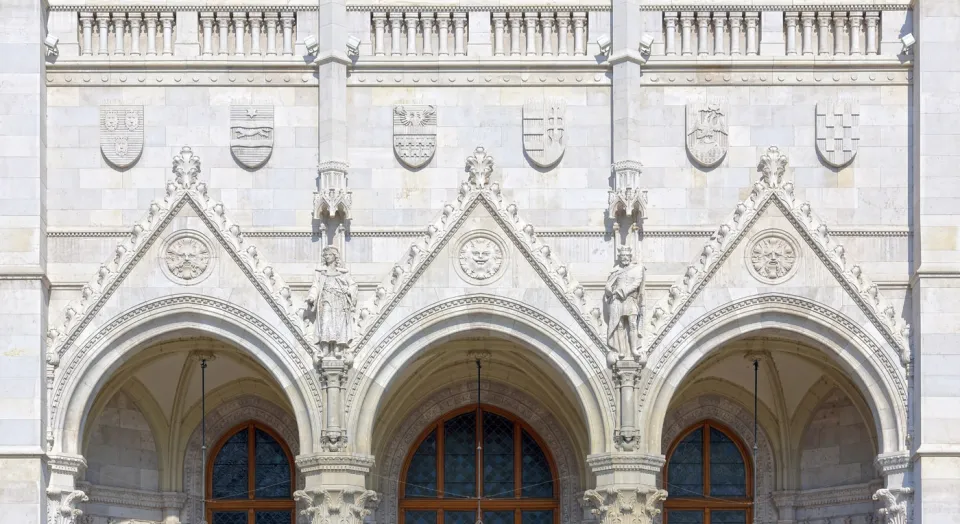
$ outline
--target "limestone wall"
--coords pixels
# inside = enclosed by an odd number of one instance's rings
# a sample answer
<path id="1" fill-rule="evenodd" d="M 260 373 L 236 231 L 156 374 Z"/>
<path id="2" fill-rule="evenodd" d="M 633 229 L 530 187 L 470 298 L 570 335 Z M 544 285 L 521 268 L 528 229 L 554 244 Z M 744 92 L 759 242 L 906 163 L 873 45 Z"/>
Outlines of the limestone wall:
<path id="1" fill-rule="evenodd" d="M 129 396 L 122 392 L 117 392 L 94 422 L 90 430 L 84 455 L 87 460 L 86 480 L 91 483 L 104 486 L 150 490 L 159 490 L 159 466 L 155 438 L 142 413 Z"/>
<path id="2" fill-rule="evenodd" d="M 840 390 L 834 389 L 822 402 L 813 415 L 806 428 L 800 441 L 800 487 L 805 490 L 865 483 L 877 477 L 873 463 L 876 453 L 868 430 L 855 406 Z"/>

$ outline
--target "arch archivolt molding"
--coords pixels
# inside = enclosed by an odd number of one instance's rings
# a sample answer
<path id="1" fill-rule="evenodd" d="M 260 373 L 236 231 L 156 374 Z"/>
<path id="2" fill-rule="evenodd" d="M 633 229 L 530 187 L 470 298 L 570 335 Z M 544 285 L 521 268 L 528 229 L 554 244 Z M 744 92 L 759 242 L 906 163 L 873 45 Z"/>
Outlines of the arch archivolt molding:
<path id="1" fill-rule="evenodd" d="M 540 311 L 517 301 L 498 296 L 478 294 L 443 301 L 421 310 L 399 323 L 374 346 L 359 359 L 346 387 L 344 410 L 357 433 L 366 432 L 372 422 L 363 420 L 366 412 L 376 411 L 378 399 L 367 398 L 369 394 L 382 395 L 392 376 L 383 377 L 383 373 L 394 372 L 429 347 L 462 336 L 464 331 L 479 330 L 501 334 L 537 351 L 568 378 L 571 389 L 579 398 L 579 403 L 589 419 L 591 442 L 598 448 L 612 442 L 612 425 L 617 409 L 614 384 L 600 352 L 586 344 L 563 323 Z M 371 388 L 377 383 L 383 388 Z M 602 426 L 602 434 L 596 430 Z M 578 387 L 582 383 L 588 387 Z"/>
<path id="2" fill-rule="evenodd" d="M 714 420 L 722 423 L 735 432 L 738 438 L 749 448 L 753 441 L 753 415 L 738 403 L 718 395 L 703 395 L 670 409 L 665 421 L 660 445 L 663 452 L 667 451 L 674 440 L 679 437 L 684 430 L 697 423 L 706 420 Z M 776 489 L 777 466 L 771 442 L 765 430 L 761 427 L 758 432 L 758 453 L 756 458 L 757 480 L 757 505 L 754 512 L 754 522 L 764 524 L 773 524 L 777 522 L 777 514 L 772 496 Z"/>
<path id="3" fill-rule="evenodd" d="M 846 371 L 856 386 L 868 400 L 880 439 L 883 452 L 897 451 L 905 446 L 907 430 L 907 380 L 903 368 L 890 358 L 890 351 L 881 346 L 854 321 L 831 308 L 802 297 L 772 293 L 751 297 L 726 304 L 694 320 L 668 344 L 652 355 L 639 385 L 638 403 L 641 419 L 652 438 L 658 438 L 662 418 L 673 392 L 687 374 L 713 350 L 749 333 L 769 329 L 780 329 L 794 333 L 812 341 Z"/>
<path id="4" fill-rule="evenodd" d="M 544 441 L 555 461 L 560 479 L 560 500 L 561 522 L 574 522 L 580 510 L 577 494 L 583 491 L 583 470 L 584 458 L 577 453 L 570 439 L 557 419 L 538 401 L 524 392 L 503 383 L 483 381 L 481 385 L 481 399 L 482 403 L 506 410 L 516 415 L 533 428 Z M 390 442 L 384 457 L 378 457 L 380 476 L 377 481 L 383 494 L 383 501 L 376 516 L 378 524 L 390 524 L 398 522 L 398 492 L 400 477 L 405 460 L 418 438 L 428 426 L 446 413 L 477 402 L 476 383 L 464 382 L 441 389 L 423 400 L 418 407 L 405 418 L 403 424 L 391 435 L 384 435 L 384 442 Z"/>
<path id="5" fill-rule="evenodd" d="M 146 302 L 113 318 L 73 351 L 67 354 L 68 360 L 51 377 L 48 372 L 49 403 L 48 449 L 76 454 L 80 448 L 80 436 L 88 414 L 88 407 L 111 375 L 139 349 L 161 340 L 172 332 L 193 331 L 229 342 L 251 354 L 291 396 L 290 401 L 299 420 L 298 430 L 302 440 L 307 439 L 307 450 L 313 446 L 313 435 L 319 435 L 319 415 L 322 411 L 321 390 L 308 356 L 283 336 L 270 324 L 251 312 L 225 301 L 213 297 L 198 295 L 174 295 Z"/>
<path id="6" fill-rule="evenodd" d="M 225 432 L 244 422 L 252 420 L 268 426 L 279 434 L 290 448 L 291 453 L 295 456 L 299 454 L 300 445 L 296 420 L 287 410 L 258 396 L 247 395 L 232 399 L 218 406 L 207 414 L 207 442 L 208 446 L 223 436 Z M 183 456 L 183 491 L 187 495 L 185 505 L 181 512 L 181 519 L 184 524 L 200 524 L 204 489 L 203 482 L 204 476 L 201 470 L 201 427 L 198 425 L 191 434 L 183 450 L 178 450 Z M 304 487 L 304 476 L 298 472 L 297 477 L 297 489 Z"/>

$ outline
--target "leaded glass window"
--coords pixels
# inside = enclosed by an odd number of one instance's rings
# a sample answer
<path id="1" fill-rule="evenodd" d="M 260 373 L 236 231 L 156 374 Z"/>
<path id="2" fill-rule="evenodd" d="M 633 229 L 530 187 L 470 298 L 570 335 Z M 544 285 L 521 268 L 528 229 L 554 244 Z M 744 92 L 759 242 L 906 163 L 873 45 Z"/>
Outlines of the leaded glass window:
<path id="1" fill-rule="evenodd" d="M 548 452 L 534 432 L 516 417 L 493 408 L 459 410 L 443 417 L 428 428 L 409 454 L 401 483 L 400 524 L 476 524 L 478 505 L 484 524 L 558 524 L 558 500 L 555 469 Z"/>
<path id="2" fill-rule="evenodd" d="M 213 524 L 291 524 L 295 522 L 292 495 L 293 470 L 291 454 L 285 443 L 268 428 L 253 422 L 248 422 L 232 429 L 212 447 L 207 489 L 207 520 Z"/>
<path id="3" fill-rule="evenodd" d="M 669 496 L 664 503 L 664 524 L 745 524 L 751 520 L 752 507 L 751 478 L 752 473 L 745 446 L 726 427 L 711 421 L 706 421 L 691 427 L 679 437 L 669 450 L 663 476 Z"/>

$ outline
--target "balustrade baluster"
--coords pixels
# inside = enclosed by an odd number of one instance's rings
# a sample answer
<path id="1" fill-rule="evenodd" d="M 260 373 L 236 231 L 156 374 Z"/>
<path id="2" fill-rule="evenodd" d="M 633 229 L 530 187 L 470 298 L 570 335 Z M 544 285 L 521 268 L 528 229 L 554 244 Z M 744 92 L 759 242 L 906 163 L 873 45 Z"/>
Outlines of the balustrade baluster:
<path id="1" fill-rule="evenodd" d="M 292 56 L 294 51 L 294 46 L 293 29 L 295 21 L 295 14 L 292 12 L 282 12 L 280 15 L 283 37 L 283 43 L 282 52 L 284 56 Z"/>
<path id="2" fill-rule="evenodd" d="M 797 29 L 798 13 L 794 12 L 785 13 L 786 41 L 786 55 L 791 56 L 797 54 L 797 46 L 796 48 L 797 40 Z"/>
<path id="3" fill-rule="evenodd" d="M 392 12 L 388 14 L 391 30 L 391 56 L 397 56 L 401 55 L 401 39 L 402 13 L 396 12 Z"/>
<path id="4" fill-rule="evenodd" d="M 110 15 L 107 13 L 97 13 L 96 18 L 98 29 L 98 40 L 99 44 L 98 49 L 98 55 L 108 55 L 108 28 L 110 20 Z"/>
<path id="5" fill-rule="evenodd" d="M 111 19 L 114 30 L 114 55 L 121 55 L 125 54 L 125 46 L 124 41 L 125 39 L 126 13 L 113 13 Z"/>
<path id="6" fill-rule="evenodd" d="M 547 12 L 543 12 L 540 14 L 541 20 L 541 31 L 542 35 L 541 56 L 553 56 L 552 45 L 552 38 L 554 21 L 552 17 L 553 13 Z"/>
<path id="7" fill-rule="evenodd" d="M 846 55 L 846 50 L 843 35 L 846 22 L 847 12 L 833 12 L 834 34 L 834 55 Z"/>
<path id="8" fill-rule="evenodd" d="M 138 56 L 141 54 L 140 49 L 141 26 L 142 16 L 140 13 L 129 13 L 128 18 L 131 38 L 130 43 L 130 55 L 134 55 Z"/>
<path id="9" fill-rule="evenodd" d="M 801 14 L 802 32 L 802 54 L 805 56 L 811 56 L 814 54 L 813 47 L 813 30 L 815 17 L 815 13 L 811 12 L 804 12 Z"/>
<path id="10" fill-rule="evenodd" d="M 665 55 L 669 56 L 673 56 L 677 54 L 676 47 L 676 37 L 678 13 L 676 12 L 664 12 L 665 32 Z"/>
<path id="11" fill-rule="evenodd" d="M 740 43 L 742 31 L 743 17 L 743 13 L 739 12 L 729 13 L 730 35 L 730 52 L 731 56 L 737 56 L 741 55 L 741 47 Z"/>
<path id="12" fill-rule="evenodd" d="M 218 28 L 219 45 L 218 48 L 218 55 L 225 56 L 228 54 L 229 46 L 229 24 L 230 22 L 229 13 L 221 12 L 216 13 L 216 20 Z"/>
<path id="13" fill-rule="evenodd" d="M 246 17 L 246 13 L 242 12 L 235 12 L 232 16 L 235 39 L 235 50 L 234 55 L 238 57 L 244 56 L 245 41 Z"/>
<path id="14" fill-rule="evenodd" d="M 709 48 L 708 33 L 711 15 L 709 12 L 700 12 L 696 14 L 697 30 L 697 52 L 698 56 L 707 56 Z"/>
<path id="15" fill-rule="evenodd" d="M 863 12 L 851 12 L 849 16 L 849 30 L 850 52 L 850 56 L 857 56 L 861 55 L 860 38 L 863 16 Z"/>
<path id="16" fill-rule="evenodd" d="M 251 48 L 251 55 L 257 56 L 261 55 L 261 41 L 262 13 L 257 12 L 255 13 L 249 13 L 249 20 Z"/>
<path id="17" fill-rule="evenodd" d="M 438 29 L 438 55 L 445 56 L 449 55 L 449 33 L 450 13 L 438 13 L 437 17 Z"/>
<path id="18" fill-rule="evenodd" d="M 506 13 L 500 12 L 492 12 L 492 18 L 494 33 L 494 56 L 504 56 L 504 33 L 506 22 Z"/>
<path id="19" fill-rule="evenodd" d="M 865 46 L 867 55 L 876 55 L 878 52 L 878 37 L 877 32 L 880 19 L 880 13 L 876 11 L 867 11 L 865 17 L 867 26 L 866 33 L 866 42 Z"/>
<path id="20" fill-rule="evenodd" d="M 422 54 L 426 56 L 431 56 L 434 54 L 432 45 L 434 25 L 434 13 L 430 12 L 425 12 L 420 14 L 423 35 L 422 44 Z"/>
<path id="21" fill-rule="evenodd" d="M 89 56 L 93 54 L 93 27 L 94 17 L 93 13 L 87 12 L 83 12 L 79 14 L 82 37 L 82 55 Z"/>
<path id="22" fill-rule="evenodd" d="M 726 55 L 725 44 L 725 29 L 727 14 L 724 12 L 713 12 L 714 38 L 714 44 L 713 55 Z"/>
<path id="23" fill-rule="evenodd" d="M 538 21 L 538 13 L 525 13 L 524 17 L 526 24 L 526 56 L 536 56 L 537 53 L 535 40 L 536 36 L 536 28 Z"/>
<path id="24" fill-rule="evenodd" d="M 584 12 L 574 12 L 572 16 L 574 25 L 574 56 L 586 56 L 586 30 L 587 14 Z"/>
<path id="25" fill-rule="evenodd" d="M 569 29 L 570 13 L 557 13 L 558 35 L 558 41 L 557 52 L 558 56 L 568 56 L 568 41 Z"/>
<path id="26" fill-rule="evenodd" d="M 278 13 L 274 12 L 267 12 L 264 16 L 266 27 L 266 48 L 267 46 L 266 54 L 269 56 L 275 56 L 277 52 L 276 42 L 277 38 L 277 33 Z"/>
<path id="27" fill-rule="evenodd" d="M 693 14 L 692 12 L 684 12 L 680 14 L 681 30 L 681 56 L 692 56 L 692 36 Z"/>
<path id="28" fill-rule="evenodd" d="M 407 46 L 406 51 L 406 56 L 417 56 L 417 27 L 419 19 L 418 17 L 418 13 L 414 12 L 408 12 L 404 14 L 406 29 Z"/>
<path id="29" fill-rule="evenodd" d="M 746 54 L 749 56 L 754 56 L 758 54 L 758 39 L 759 13 L 755 12 L 745 14 L 746 30 Z"/>
<path id="30" fill-rule="evenodd" d="M 147 37 L 146 39 L 147 47 L 146 56 L 155 56 L 157 53 L 156 47 L 158 15 L 157 13 L 145 13 L 144 16 L 147 28 Z"/>
<path id="31" fill-rule="evenodd" d="M 466 37 L 465 33 L 467 20 L 467 13 L 463 12 L 453 13 L 454 35 L 454 56 L 465 56 L 466 41 Z"/>
<path id="32" fill-rule="evenodd" d="M 829 43 L 829 30 L 831 19 L 830 13 L 826 12 L 817 12 L 818 32 L 818 54 L 821 56 L 829 56 L 831 53 Z"/>

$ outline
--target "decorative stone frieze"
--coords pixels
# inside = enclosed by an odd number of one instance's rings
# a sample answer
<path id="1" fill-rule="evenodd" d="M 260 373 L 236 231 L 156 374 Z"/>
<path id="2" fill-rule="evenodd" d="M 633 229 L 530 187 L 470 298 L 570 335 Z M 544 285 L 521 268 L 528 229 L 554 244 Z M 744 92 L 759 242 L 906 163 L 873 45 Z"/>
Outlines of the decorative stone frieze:
<path id="1" fill-rule="evenodd" d="M 900 357 L 901 365 L 906 368 L 910 364 L 909 325 L 899 318 L 893 305 L 884 299 L 877 286 L 865 276 L 860 266 L 849 262 L 843 245 L 833 238 L 826 223 L 814 213 L 811 204 L 796 200 L 793 182 L 786 181 L 787 158 L 777 147 L 770 147 L 761 158 L 758 168 L 761 174 L 746 199 L 737 204 L 731 217 L 717 228 L 695 259 L 669 289 L 667 295 L 647 309 L 647 316 L 644 321 L 645 339 L 650 341 L 648 351 L 652 353 L 662 342 L 667 333 L 748 231 L 769 205 L 776 205 L 838 281 L 847 291 Z"/>
<path id="2" fill-rule="evenodd" d="M 910 507 L 913 497 L 913 489 L 909 487 L 903 487 L 899 488 L 882 488 L 876 491 L 873 496 L 873 500 L 878 501 L 881 506 L 877 512 L 880 517 L 883 524 L 907 524 L 910 520 Z"/>
<path id="3" fill-rule="evenodd" d="M 302 504 L 306 505 L 306 509 L 302 510 L 301 514 L 310 517 L 312 524 L 327 524 L 334 522 L 341 524 L 361 524 L 366 516 L 370 515 L 379 503 L 379 495 L 371 490 L 360 490 L 356 491 L 344 490 L 311 489 L 294 491 L 293 498 Z"/>
<path id="4" fill-rule="evenodd" d="M 591 513 L 597 517 L 602 524 L 650 524 L 661 512 L 661 504 L 667 497 L 667 491 L 658 489 L 648 490 L 641 488 L 632 488 L 630 489 L 608 489 L 588 490 L 584 491 L 584 505 L 590 509 Z"/>
<path id="5" fill-rule="evenodd" d="M 713 167 L 719 164 L 725 156 L 728 148 L 728 124 L 726 98 L 714 97 L 698 102 L 688 103 L 686 107 L 686 144 L 689 155 L 699 165 L 705 167 Z"/>
<path id="6" fill-rule="evenodd" d="M 108 163 L 118 169 L 126 169 L 133 165 L 139 158 L 142 152 L 144 143 L 144 111 L 142 105 L 129 105 L 125 106 L 100 106 L 100 149 Z"/>

